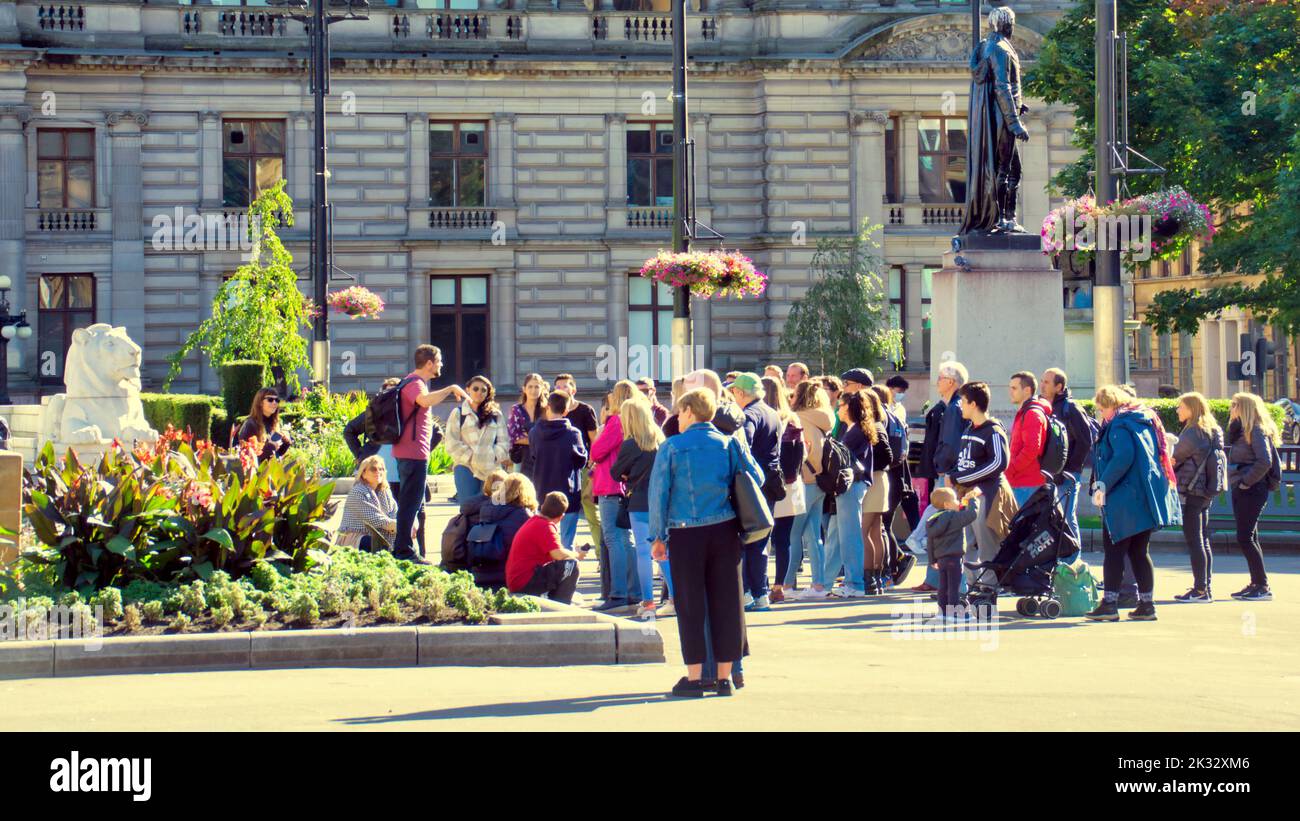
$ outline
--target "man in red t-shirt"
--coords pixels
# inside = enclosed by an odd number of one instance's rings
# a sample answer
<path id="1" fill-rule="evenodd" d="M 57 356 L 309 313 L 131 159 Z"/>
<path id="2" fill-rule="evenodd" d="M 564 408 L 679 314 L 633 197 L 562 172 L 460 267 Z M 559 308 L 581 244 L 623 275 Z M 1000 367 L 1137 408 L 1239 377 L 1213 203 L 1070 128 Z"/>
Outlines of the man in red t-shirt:
<path id="1" fill-rule="evenodd" d="M 419 545 L 419 550 L 413 549 L 412 529 L 424 502 L 429 457 L 434 445 L 434 419 L 430 409 L 451 394 L 462 400 L 468 395 L 456 384 L 431 392 L 425 383 L 441 375 L 442 361 L 439 349 L 429 343 L 416 347 L 414 358 L 415 370 L 402 381 L 408 382 L 401 390 L 399 410 L 403 424 L 401 437 L 391 448 L 397 467 L 397 479 L 400 483 L 397 517 L 397 532 L 392 548 L 395 558 L 428 564 L 423 558 L 424 545 Z"/>
<path id="2" fill-rule="evenodd" d="M 565 549 L 560 542 L 559 524 L 568 507 L 566 494 L 557 491 L 546 494 L 537 515 L 531 517 L 522 525 L 512 541 L 506 564 L 506 583 L 510 592 L 546 597 L 564 604 L 571 603 L 578 580 L 578 554 Z"/>

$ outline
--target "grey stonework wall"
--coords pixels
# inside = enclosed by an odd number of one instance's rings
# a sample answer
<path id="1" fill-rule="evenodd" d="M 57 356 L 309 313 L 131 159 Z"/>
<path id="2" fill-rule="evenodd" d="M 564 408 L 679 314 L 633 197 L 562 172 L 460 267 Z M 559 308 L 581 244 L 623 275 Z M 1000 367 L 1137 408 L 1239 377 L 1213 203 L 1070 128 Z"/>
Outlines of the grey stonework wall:
<path id="1" fill-rule="evenodd" d="M 546 31 L 544 42 L 485 41 L 422 45 L 460 49 L 466 59 L 409 61 L 397 53 L 352 54 L 337 44 L 328 126 L 336 266 L 388 303 L 380 320 L 331 319 L 334 387 L 374 389 L 381 378 L 409 371 L 409 351 L 429 335 L 429 277 L 453 273 L 486 275 L 490 281 L 493 381 L 510 390 L 526 372 L 572 372 L 593 388 L 599 345 L 616 345 L 628 328 L 628 276 L 669 241 L 668 229 L 628 228 L 623 140 L 627 122 L 671 119 L 667 52 L 656 44 L 634 44 L 620 61 L 621 31 L 615 27 L 608 40 L 563 42 L 563 32 L 590 33 L 586 13 L 526 14 L 527 31 Z M 934 9 L 901 1 L 890 13 L 901 27 L 853 44 L 888 18 L 851 2 L 771 4 L 750 11 L 740 3 L 717 3 L 721 36 L 698 50 L 690 85 L 700 219 L 725 234 L 724 247 L 744 249 L 771 278 L 766 297 L 695 305 L 696 338 L 713 368 L 755 367 L 775 357 L 785 316 L 810 285 L 809 263 L 820 235 L 848 236 L 861 214 L 882 213 L 881 203 L 863 204 L 866 177 L 883 162 L 883 140 L 854 130 L 864 111 L 936 114 L 941 90 L 953 88 L 964 111 L 967 78 L 964 61 L 946 56 L 900 62 L 888 51 L 913 20 L 942 20 Z M 161 60 L 94 57 L 114 39 L 100 30 L 94 37 L 47 36 L 84 46 L 88 58 L 55 64 L 0 59 L 0 103 L 28 107 L 21 129 L 29 147 L 40 127 L 96 127 L 97 206 L 107 208 L 113 188 L 138 182 L 144 238 L 143 292 L 129 297 L 144 308 L 145 383 L 156 388 L 167 371 L 166 359 L 206 314 L 222 277 L 240 264 L 236 251 L 156 251 L 149 242 L 154 216 L 221 206 L 221 117 L 283 117 L 286 122 L 286 174 L 298 224 L 282 234 L 301 271 L 308 265 L 311 115 L 302 67 L 270 52 L 255 59 L 206 54 Z M 504 244 L 494 244 L 487 230 L 436 232 L 427 226 L 427 118 L 489 121 L 489 202 L 507 229 Z M 27 271 L 24 306 L 33 307 L 40 273 L 93 272 L 100 286 L 99 321 L 117 321 L 111 306 L 124 303 L 115 283 L 131 280 L 121 251 L 103 231 L 55 237 L 31 230 L 16 246 Z M 921 225 L 917 204 L 905 225 L 890 226 L 884 238 L 886 260 L 907 267 L 909 324 L 919 319 L 920 266 L 939 264 L 953 227 Z M 1071 115 L 1055 110 L 1037 120 L 1042 144 L 1025 176 L 1042 182 L 1078 155 L 1069 143 Z M 138 180 L 113 179 L 112 145 L 121 141 L 104 119 L 109 112 L 141 112 Z M 173 390 L 216 391 L 214 374 L 191 356 Z M 1036 2 L 1024 19 L 1041 33 L 1064 4 Z M 142 44 L 171 24 L 168 11 L 150 5 Z M 29 149 L 28 189 L 20 193 L 29 222 L 36 217 L 34 152 Z M 395 10 L 373 9 L 369 36 L 386 36 Z M 393 48 L 420 47 L 425 12 L 410 9 L 412 37 Z M 58 93 L 58 116 L 40 117 L 42 93 Z M 491 61 L 492 52 L 537 48 L 522 59 Z M 777 54 L 802 49 L 787 59 L 723 60 L 726 56 Z M 14 377 L 35 376 L 35 356 L 20 360 Z M 338 109 L 343 95 L 352 94 L 357 113 L 347 117 Z M 657 111 L 643 113 L 645 91 L 654 95 Z M 806 244 L 793 243 L 797 223 L 806 233 Z M 961 30 L 964 12 L 943 23 Z M 1042 213 L 1023 219 L 1031 231 Z M 20 24 L 29 3 L 18 0 Z M 331 289 L 354 284 L 342 276 Z M 250 47 L 271 48 L 264 37 Z"/>

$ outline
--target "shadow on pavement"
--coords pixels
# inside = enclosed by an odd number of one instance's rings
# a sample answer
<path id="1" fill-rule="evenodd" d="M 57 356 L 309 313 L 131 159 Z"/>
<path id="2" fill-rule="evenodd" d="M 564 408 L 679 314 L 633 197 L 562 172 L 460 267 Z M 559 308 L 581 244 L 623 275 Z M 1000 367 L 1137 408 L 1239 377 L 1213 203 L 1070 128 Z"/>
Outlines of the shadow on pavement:
<path id="1" fill-rule="evenodd" d="M 474 718 L 513 718 L 537 715 L 557 715 L 573 713 L 589 713 L 602 708 L 640 705 L 657 702 L 680 701 L 671 698 L 664 692 L 603 696 L 580 697 L 531 702 L 513 702 L 483 705 L 475 705 L 411 713 L 335 719 L 338 723 L 353 726 L 364 726 L 398 722 L 429 721 Z"/>

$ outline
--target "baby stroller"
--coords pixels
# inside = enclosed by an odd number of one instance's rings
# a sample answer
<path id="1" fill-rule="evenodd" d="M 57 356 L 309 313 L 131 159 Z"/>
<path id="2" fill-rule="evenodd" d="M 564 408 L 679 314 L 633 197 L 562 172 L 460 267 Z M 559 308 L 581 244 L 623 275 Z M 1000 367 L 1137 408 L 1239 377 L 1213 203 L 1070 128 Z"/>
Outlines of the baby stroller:
<path id="1" fill-rule="evenodd" d="M 1053 571 L 1060 557 L 1071 555 L 1079 550 L 1078 540 L 1067 531 L 1057 485 L 1049 480 L 1035 491 L 1012 519 L 1008 535 L 1001 543 L 1000 550 L 993 560 L 980 563 L 965 563 L 967 567 L 978 572 L 978 578 L 971 587 L 969 597 L 972 608 L 979 612 L 984 609 L 994 613 L 999 592 L 1005 589 L 1022 597 L 1017 603 L 1017 613 L 1023 616 L 1041 616 L 1052 620 L 1061 614 L 1061 603 L 1053 595 Z"/>

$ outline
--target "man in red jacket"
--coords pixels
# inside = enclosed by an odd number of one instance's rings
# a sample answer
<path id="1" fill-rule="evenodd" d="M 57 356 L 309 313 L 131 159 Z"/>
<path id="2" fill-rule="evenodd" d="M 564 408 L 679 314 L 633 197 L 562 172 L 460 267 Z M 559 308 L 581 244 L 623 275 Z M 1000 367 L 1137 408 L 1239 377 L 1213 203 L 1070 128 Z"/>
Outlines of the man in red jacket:
<path id="1" fill-rule="evenodd" d="M 1010 434 L 1010 459 L 1006 475 L 1018 505 L 1023 506 L 1036 489 L 1044 483 L 1044 477 L 1040 469 L 1040 461 L 1046 445 L 1048 430 L 1048 420 L 1053 408 L 1045 401 L 1034 397 L 1037 391 L 1037 379 L 1033 374 L 1021 371 L 1011 377 L 1009 390 L 1011 401 L 1019 407 Z"/>
<path id="2" fill-rule="evenodd" d="M 565 549 L 561 544 L 558 526 L 568 507 L 566 494 L 557 491 L 547 494 L 536 515 L 531 517 L 522 525 L 512 541 L 506 565 L 506 584 L 511 592 L 547 597 L 560 603 L 569 604 L 573 598 L 579 574 L 577 561 L 581 555 Z"/>

